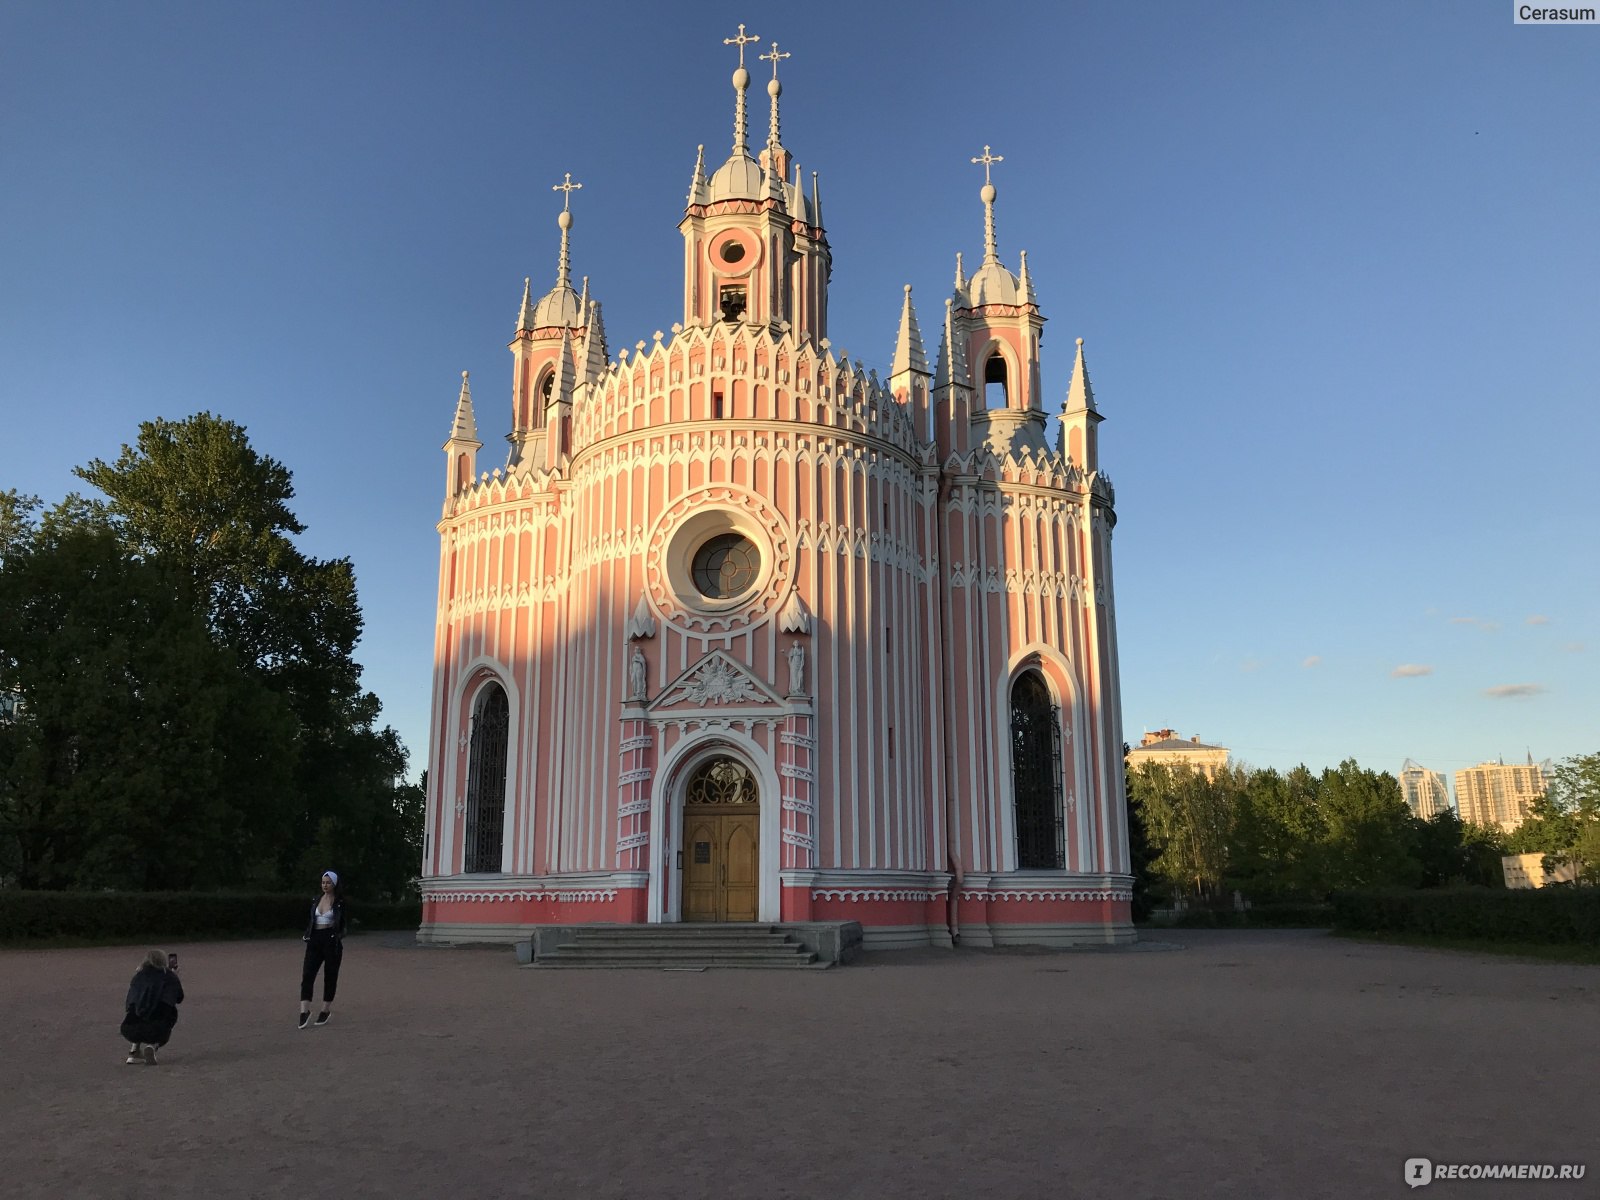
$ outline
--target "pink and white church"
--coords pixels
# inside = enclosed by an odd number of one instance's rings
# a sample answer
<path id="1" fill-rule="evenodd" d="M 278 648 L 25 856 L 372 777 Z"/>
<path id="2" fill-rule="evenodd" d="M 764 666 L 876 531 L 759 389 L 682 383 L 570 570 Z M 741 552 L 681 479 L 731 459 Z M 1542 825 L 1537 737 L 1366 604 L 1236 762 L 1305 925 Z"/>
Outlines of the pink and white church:
<path id="1" fill-rule="evenodd" d="M 564 182 L 556 287 L 537 299 L 526 285 L 513 341 L 506 459 L 489 470 L 465 373 L 446 451 L 420 934 L 423 941 L 522 940 L 541 924 L 859 921 L 868 946 L 1120 943 L 1133 940 L 1111 556 L 1114 492 L 1098 461 L 1097 410 L 1080 341 L 1054 444 L 1047 437 L 1040 308 L 1024 252 L 1014 274 L 998 252 L 990 148 L 983 155 L 984 253 L 969 277 L 960 263 L 937 325 L 932 368 L 907 286 L 886 376 L 834 353 L 827 326 L 831 254 L 815 173 L 808 189 L 779 128 L 778 48 L 773 45 L 769 130 L 756 157 L 748 150 L 746 36 L 740 28 L 732 154 L 708 176 L 702 147 L 678 227 L 683 239 L 682 311 L 667 331 L 611 355 L 596 293 L 572 287 L 572 177 Z"/>

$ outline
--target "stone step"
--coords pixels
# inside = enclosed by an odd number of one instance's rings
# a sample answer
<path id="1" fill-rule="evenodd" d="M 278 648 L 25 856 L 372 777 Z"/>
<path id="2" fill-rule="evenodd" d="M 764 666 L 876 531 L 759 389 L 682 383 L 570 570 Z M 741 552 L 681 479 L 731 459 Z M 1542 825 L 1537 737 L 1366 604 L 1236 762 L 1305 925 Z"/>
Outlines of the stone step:
<path id="1" fill-rule="evenodd" d="M 797 944 L 780 936 L 760 939 L 754 938 L 714 938 L 684 937 L 668 939 L 659 939 L 638 935 L 623 937 L 596 938 L 580 934 L 570 940 L 559 943 L 562 947 L 617 947 L 621 946 L 638 947 L 695 947 L 749 949 L 767 949 L 791 947 Z"/>
<path id="2" fill-rule="evenodd" d="M 663 959 L 659 957 L 648 957 L 605 959 L 592 959 L 585 957 L 548 957 L 527 965 L 526 969 L 633 969 L 667 971 L 677 970 L 686 971 L 737 969 L 794 969 L 827 970 L 833 964 L 817 961 L 813 955 L 776 961 L 752 960 L 739 958 L 708 961 L 689 959 Z"/>
<path id="3" fill-rule="evenodd" d="M 577 946 L 562 944 L 553 957 L 571 958 L 575 957 L 596 958 L 643 957 L 714 959 L 719 960 L 738 958 L 756 960 L 788 959 L 809 954 L 803 947 L 795 945 L 756 949 L 721 947 L 605 946 Z"/>

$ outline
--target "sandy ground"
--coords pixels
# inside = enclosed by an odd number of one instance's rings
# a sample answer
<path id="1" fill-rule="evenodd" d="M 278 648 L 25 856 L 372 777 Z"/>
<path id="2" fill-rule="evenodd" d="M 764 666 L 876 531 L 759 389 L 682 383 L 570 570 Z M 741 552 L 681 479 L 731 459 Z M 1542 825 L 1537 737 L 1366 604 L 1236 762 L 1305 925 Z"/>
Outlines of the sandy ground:
<path id="1" fill-rule="evenodd" d="M 509 950 L 414 948 L 399 934 L 350 938 L 333 1023 L 297 1031 L 298 940 L 179 945 L 188 1000 L 158 1068 L 125 1066 L 116 1028 L 137 949 L 0 952 L 0 1009 L 9 1038 L 0 1078 L 0 1193 L 22 1197 L 918 1197 L 1403 1197 L 1403 1160 L 1587 1162 L 1585 1183 L 1437 1181 L 1419 1196 L 1600 1196 L 1599 969 L 1358 944 L 1301 932 L 1158 932 L 1163 948 L 1089 952 L 923 951 L 867 955 L 858 965 L 824 972 L 519 971 Z"/>

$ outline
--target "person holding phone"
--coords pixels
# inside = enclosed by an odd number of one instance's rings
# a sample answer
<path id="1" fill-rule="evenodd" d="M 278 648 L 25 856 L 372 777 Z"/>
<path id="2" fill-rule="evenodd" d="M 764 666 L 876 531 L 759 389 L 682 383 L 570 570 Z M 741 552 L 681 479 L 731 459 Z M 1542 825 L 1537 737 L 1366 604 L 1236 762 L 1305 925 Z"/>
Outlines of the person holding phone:
<path id="1" fill-rule="evenodd" d="M 149 951 L 130 983 L 125 1003 L 125 1016 L 120 1031 L 122 1037 L 130 1043 L 126 1064 L 157 1065 L 156 1051 L 168 1042 L 178 1017 L 177 1006 L 184 1001 L 184 991 L 177 972 L 177 955 L 154 950 Z"/>
<path id="2" fill-rule="evenodd" d="M 328 1023 L 336 992 L 342 957 L 342 941 L 346 928 L 346 912 L 339 886 L 339 875 L 331 870 L 323 873 L 320 883 L 320 893 L 314 902 L 303 938 L 306 944 L 301 985 L 299 1029 L 308 1027 L 314 984 L 320 967 L 323 974 L 323 1003 L 314 1025 L 321 1027 Z"/>

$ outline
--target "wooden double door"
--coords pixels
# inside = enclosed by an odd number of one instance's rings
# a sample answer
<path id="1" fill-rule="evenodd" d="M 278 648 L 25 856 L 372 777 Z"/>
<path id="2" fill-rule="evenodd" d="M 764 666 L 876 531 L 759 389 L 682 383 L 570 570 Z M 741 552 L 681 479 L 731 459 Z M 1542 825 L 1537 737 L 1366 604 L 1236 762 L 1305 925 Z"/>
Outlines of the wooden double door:
<path id="1" fill-rule="evenodd" d="M 756 922 L 758 913 L 759 877 L 759 811 L 754 805 L 746 804 L 735 807 L 686 806 L 684 819 L 682 920 L 686 922 Z"/>

